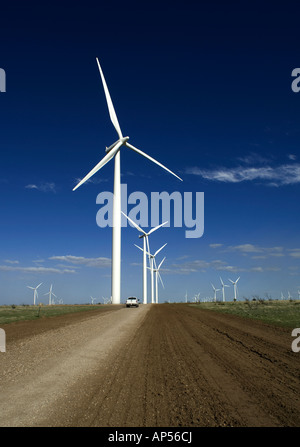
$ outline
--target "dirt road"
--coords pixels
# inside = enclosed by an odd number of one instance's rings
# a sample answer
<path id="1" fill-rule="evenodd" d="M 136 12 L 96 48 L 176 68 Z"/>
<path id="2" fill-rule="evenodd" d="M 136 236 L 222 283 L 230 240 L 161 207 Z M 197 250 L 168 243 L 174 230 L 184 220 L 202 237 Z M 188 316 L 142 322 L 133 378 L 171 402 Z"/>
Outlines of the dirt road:
<path id="1" fill-rule="evenodd" d="M 267 427 L 300 426 L 300 382 L 299 378 L 300 354 L 291 352 L 291 331 L 236 317 L 197 309 L 183 304 L 161 304 L 157 305 L 142 305 L 137 309 L 118 308 L 91 316 L 53 319 L 53 329 L 48 321 L 46 330 L 41 322 L 39 328 L 28 321 L 25 336 L 16 329 L 18 325 L 7 327 L 7 353 L 0 353 L 0 426 L 164 427 L 219 427 L 223 426 L 246 427 Z"/>

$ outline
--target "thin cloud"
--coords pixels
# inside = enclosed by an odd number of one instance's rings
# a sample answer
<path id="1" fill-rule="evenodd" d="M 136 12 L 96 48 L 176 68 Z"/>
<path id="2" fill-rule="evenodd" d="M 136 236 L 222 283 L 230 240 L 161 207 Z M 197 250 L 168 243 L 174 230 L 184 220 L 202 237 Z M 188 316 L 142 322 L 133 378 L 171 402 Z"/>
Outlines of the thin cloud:
<path id="1" fill-rule="evenodd" d="M 55 183 L 46 182 L 38 185 L 36 184 L 29 184 L 25 186 L 26 189 L 35 190 L 37 190 L 43 192 L 51 192 L 55 193 L 56 191 L 56 187 Z"/>
<path id="2" fill-rule="evenodd" d="M 90 258 L 81 257 L 70 255 L 66 255 L 62 256 L 53 256 L 48 259 L 53 260 L 61 261 L 77 265 L 85 266 L 90 267 L 106 268 L 111 266 L 111 259 L 106 257 Z"/>
<path id="3" fill-rule="evenodd" d="M 289 256 L 296 258 L 300 258 L 300 249 L 296 248 L 298 249 L 289 249 L 288 251 Z"/>
<path id="4" fill-rule="evenodd" d="M 1 272 L 2 271 L 18 271 L 24 273 L 43 273 L 41 274 L 50 273 L 64 274 L 67 273 L 75 273 L 77 272 L 73 269 L 60 269 L 48 267 L 21 267 L 2 265 L 0 267 Z"/>
<path id="5" fill-rule="evenodd" d="M 211 181 L 227 183 L 236 183 L 247 182 L 264 183 L 270 186 L 276 186 L 291 185 L 300 183 L 300 164 L 287 164 L 274 167 L 270 166 L 254 167 L 249 167 L 241 166 L 230 168 L 221 167 L 216 169 L 203 169 L 196 167 L 187 168 L 186 171 L 187 174 L 195 175 L 207 180 Z"/>
<path id="6" fill-rule="evenodd" d="M 8 260 L 8 259 L 4 261 L 5 263 L 12 264 L 19 264 L 19 261 L 17 260 Z"/>

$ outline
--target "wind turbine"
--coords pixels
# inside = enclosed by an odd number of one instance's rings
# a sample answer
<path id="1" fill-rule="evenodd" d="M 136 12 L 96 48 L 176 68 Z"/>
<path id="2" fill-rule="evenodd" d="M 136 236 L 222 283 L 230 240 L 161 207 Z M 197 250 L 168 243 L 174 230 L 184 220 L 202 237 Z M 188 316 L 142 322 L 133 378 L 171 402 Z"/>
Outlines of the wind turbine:
<path id="1" fill-rule="evenodd" d="M 216 289 L 213 284 L 211 284 L 214 291 L 214 300 L 216 303 L 216 292 L 222 290 L 220 289 Z"/>
<path id="2" fill-rule="evenodd" d="M 291 300 L 292 298 L 292 297 L 289 291 L 288 292 L 288 300 Z"/>
<path id="3" fill-rule="evenodd" d="M 154 255 L 149 252 L 145 252 L 147 253 L 150 259 L 150 263 L 151 281 L 151 303 L 154 303 L 154 263 L 156 255 L 168 244 L 166 243 L 156 251 Z M 143 251 L 143 248 L 140 247 L 135 244 L 134 245 L 142 251 Z"/>
<path id="4" fill-rule="evenodd" d="M 225 287 L 229 287 L 229 285 L 225 285 L 223 282 L 221 276 L 220 279 L 222 286 L 223 301 L 224 303 L 225 301 Z"/>
<path id="5" fill-rule="evenodd" d="M 161 266 L 166 258 L 167 257 L 164 257 L 160 264 L 159 264 L 157 268 L 156 263 L 155 259 L 154 258 L 155 267 L 153 271 L 154 271 L 155 275 L 156 293 L 156 304 L 158 304 L 158 277 L 159 277 L 163 287 L 164 287 L 159 271 Z"/>
<path id="6" fill-rule="evenodd" d="M 93 306 L 95 300 L 97 299 L 95 297 L 94 299 L 91 295 L 91 301 Z"/>
<path id="7" fill-rule="evenodd" d="M 298 299 L 300 299 L 300 290 L 298 290 Z"/>
<path id="8" fill-rule="evenodd" d="M 200 291 L 197 295 L 196 293 L 194 299 L 195 303 L 198 302 L 199 304 L 200 300 L 200 293 L 201 295 Z"/>
<path id="9" fill-rule="evenodd" d="M 281 293 L 281 300 L 284 300 L 285 298 L 282 292 Z"/>
<path id="10" fill-rule="evenodd" d="M 112 252 L 112 304 L 120 304 L 121 282 L 121 195 L 120 150 L 121 146 L 125 145 L 127 147 L 155 163 L 182 181 L 182 179 L 166 167 L 145 153 L 128 143 L 129 136 L 123 137 L 110 95 L 101 67 L 98 58 L 96 58 L 103 85 L 109 112 L 110 118 L 118 134 L 119 139 L 106 149 L 106 154 L 100 162 L 77 184 L 73 190 L 74 191 L 91 177 L 114 157 L 114 184 L 113 207 Z"/>
<path id="11" fill-rule="evenodd" d="M 49 305 L 53 304 L 52 299 L 52 295 L 56 297 L 57 299 L 57 297 L 52 291 L 52 284 L 51 284 L 49 292 L 48 292 L 43 295 L 49 295 Z"/>
<path id="12" fill-rule="evenodd" d="M 37 290 L 40 286 L 42 283 L 39 284 L 39 285 L 34 288 L 35 287 L 27 286 L 27 287 L 33 290 L 34 290 L 34 306 L 36 303 L 36 298 L 38 297 L 38 293 Z"/>
<path id="13" fill-rule="evenodd" d="M 233 284 L 234 290 L 234 301 L 238 300 L 237 299 L 237 282 L 239 281 L 240 277 L 237 279 L 235 280 L 237 281 L 232 281 L 230 278 L 229 281 Z"/>
<path id="14" fill-rule="evenodd" d="M 122 211 L 122 214 L 127 218 L 138 231 L 142 233 L 139 237 L 139 238 L 143 238 L 143 303 L 147 305 L 147 265 L 146 258 L 147 250 L 150 251 L 149 247 L 149 243 L 148 236 L 155 231 L 164 225 L 168 223 L 169 222 L 165 222 L 151 229 L 148 233 L 146 232 L 141 228 L 131 219 Z M 146 245 L 147 243 L 147 247 L 146 249 Z"/>

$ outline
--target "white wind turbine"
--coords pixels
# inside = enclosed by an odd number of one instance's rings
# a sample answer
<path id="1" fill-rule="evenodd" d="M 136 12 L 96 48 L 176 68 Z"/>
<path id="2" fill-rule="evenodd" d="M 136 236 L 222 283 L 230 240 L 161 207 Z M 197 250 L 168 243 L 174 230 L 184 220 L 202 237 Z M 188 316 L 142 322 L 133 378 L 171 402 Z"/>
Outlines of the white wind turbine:
<path id="1" fill-rule="evenodd" d="M 97 299 L 91 296 L 91 302 L 93 306 L 95 300 Z"/>
<path id="2" fill-rule="evenodd" d="M 49 305 L 52 305 L 53 303 L 52 299 L 52 295 L 56 297 L 57 299 L 57 297 L 52 291 L 52 284 L 51 284 L 49 292 L 48 292 L 43 295 L 49 295 Z"/>
<path id="3" fill-rule="evenodd" d="M 38 294 L 37 290 L 40 286 L 42 283 L 39 284 L 39 285 L 35 287 L 27 286 L 29 288 L 33 290 L 34 290 L 34 305 L 36 305 L 36 299 L 38 298 Z"/>
<path id="4" fill-rule="evenodd" d="M 300 299 L 300 290 L 298 290 L 298 299 Z"/>
<path id="5" fill-rule="evenodd" d="M 213 284 L 211 284 L 214 291 L 214 300 L 216 303 L 216 295 L 217 291 L 220 291 L 222 289 L 216 289 Z"/>
<path id="6" fill-rule="evenodd" d="M 234 290 L 234 301 L 238 300 L 237 299 L 237 282 L 239 281 L 240 277 L 237 279 L 235 280 L 237 281 L 232 281 L 230 278 L 229 281 L 233 284 Z"/>
<path id="7" fill-rule="evenodd" d="M 134 151 L 155 163 L 182 181 L 183 180 L 170 170 L 156 160 L 130 144 L 128 142 L 129 137 L 123 137 L 110 95 L 98 58 L 96 58 L 102 81 L 111 120 L 118 134 L 119 139 L 106 149 L 107 154 L 104 157 L 75 187 L 73 191 L 75 190 L 90 178 L 114 157 L 114 184 L 113 207 L 112 252 L 112 304 L 120 304 L 121 284 L 121 194 L 120 161 L 120 148 L 124 145 Z"/>
<path id="8" fill-rule="evenodd" d="M 224 284 L 221 277 L 220 278 L 220 279 L 222 286 L 223 302 L 225 302 L 225 287 L 229 287 L 229 285 Z"/>
<path id="9" fill-rule="evenodd" d="M 197 295 L 196 293 L 194 299 L 195 303 L 198 302 L 199 304 L 200 300 L 200 293 L 201 295 L 200 291 Z"/>
<path id="10" fill-rule="evenodd" d="M 168 244 L 166 243 L 155 252 L 155 254 L 151 254 L 150 252 L 146 252 L 148 255 L 150 259 L 150 264 L 151 282 L 151 303 L 154 303 L 154 266 L 155 258 L 160 251 Z M 134 245 L 142 251 L 143 251 L 143 248 L 140 247 L 135 244 Z"/>
<path id="11" fill-rule="evenodd" d="M 164 285 L 161 277 L 159 271 L 161 266 L 166 258 L 165 256 L 158 266 L 157 268 L 156 263 L 155 259 L 154 258 L 155 267 L 153 271 L 154 271 L 155 275 L 155 281 L 156 297 L 155 295 L 156 304 L 158 304 L 158 276 L 161 282 L 163 287 L 164 287 Z"/>
<path id="12" fill-rule="evenodd" d="M 122 211 L 122 213 L 137 230 L 142 233 L 139 237 L 139 238 L 143 238 L 143 303 L 147 305 L 147 264 L 146 257 L 147 251 L 149 252 L 150 251 L 149 247 L 149 243 L 148 236 L 155 231 L 164 225 L 168 223 L 169 222 L 165 222 L 153 228 L 148 232 L 146 232 L 141 228 L 130 218 L 124 213 Z"/>

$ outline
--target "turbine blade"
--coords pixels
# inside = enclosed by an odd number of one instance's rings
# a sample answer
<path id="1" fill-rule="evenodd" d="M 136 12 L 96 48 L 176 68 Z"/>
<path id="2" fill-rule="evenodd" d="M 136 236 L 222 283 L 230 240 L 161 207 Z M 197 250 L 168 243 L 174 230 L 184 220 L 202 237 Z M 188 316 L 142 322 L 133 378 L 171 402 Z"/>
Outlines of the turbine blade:
<path id="1" fill-rule="evenodd" d="M 146 236 L 146 232 L 143 230 L 130 218 L 122 211 L 121 212 L 132 224 L 136 229 L 139 229 L 137 230 L 145 234 Z"/>
<path id="2" fill-rule="evenodd" d="M 235 284 L 234 281 L 230 280 L 232 279 L 227 279 L 233 284 Z"/>
<path id="3" fill-rule="evenodd" d="M 130 144 L 127 142 L 126 141 L 125 145 L 136 152 L 153 162 L 155 163 L 182 181 L 182 179 L 173 172 L 166 167 L 162 164 L 157 161 L 153 158 L 143 152 Z"/>
<path id="4" fill-rule="evenodd" d="M 34 290 L 34 287 L 28 286 L 27 287 Z"/>
<path id="5" fill-rule="evenodd" d="M 144 251 L 143 248 L 139 247 L 138 245 L 134 244 L 137 248 L 138 248 L 143 252 Z M 147 253 L 150 257 L 152 255 L 146 251 L 146 255 Z"/>
<path id="6" fill-rule="evenodd" d="M 168 223 L 168 221 L 165 222 L 150 230 L 147 234 L 149 235 L 164 225 Z"/>
<path id="7" fill-rule="evenodd" d="M 163 282 L 160 274 L 158 270 L 157 274 L 158 272 L 158 276 L 160 280 L 163 287 L 163 289 L 164 287 L 165 289 L 164 284 Z"/>
<path id="8" fill-rule="evenodd" d="M 159 270 L 161 266 L 166 258 L 165 256 L 159 265 L 157 269 Z"/>
<path id="9" fill-rule="evenodd" d="M 39 285 L 42 285 L 42 283 L 40 283 L 36 288 L 36 289 L 41 286 Z"/>
<path id="10" fill-rule="evenodd" d="M 102 81 L 106 98 L 107 103 L 110 117 L 113 124 L 119 136 L 119 138 L 122 138 L 122 134 L 117 117 L 114 108 L 110 95 L 100 64 L 98 58 L 96 58 L 98 66 Z"/>
<path id="11" fill-rule="evenodd" d="M 156 256 L 167 244 L 168 243 L 164 244 L 160 249 L 158 249 L 154 255 L 155 258 Z"/>
<path id="12" fill-rule="evenodd" d="M 74 191 L 91 177 L 107 163 L 110 161 L 117 152 L 123 143 L 122 141 L 119 141 L 113 149 L 105 155 L 103 159 L 83 178 L 73 189 L 73 191 Z"/>
<path id="13" fill-rule="evenodd" d="M 236 280 L 236 283 L 239 281 L 240 277 Z"/>

